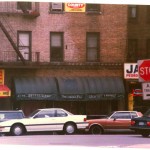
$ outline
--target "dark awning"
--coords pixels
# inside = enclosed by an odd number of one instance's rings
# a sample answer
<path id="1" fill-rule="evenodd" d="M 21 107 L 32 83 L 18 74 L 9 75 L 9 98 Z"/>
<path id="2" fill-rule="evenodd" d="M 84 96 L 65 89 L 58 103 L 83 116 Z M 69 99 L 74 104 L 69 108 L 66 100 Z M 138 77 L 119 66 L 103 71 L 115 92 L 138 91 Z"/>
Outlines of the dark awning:
<path id="1" fill-rule="evenodd" d="M 55 78 L 51 77 L 32 77 L 30 78 L 15 78 L 14 81 L 15 94 L 16 100 L 56 100 L 57 94 L 57 88 L 55 80 Z"/>
<path id="2" fill-rule="evenodd" d="M 124 99 L 125 93 L 125 91 L 123 81 L 120 77 L 55 77 L 57 78 L 51 77 L 34 77 L 32 78 L 18 78 L 14 79 L 14 87 L 15 91 L 14 91 L 16 99 L 17 100 L 69 100 L 73 100 L 71 101 L 80 100 L 117 100 Z"/>
<path id="3" fill-rule="evenodd" d="M 81 78 L 77 77 L 57 77 L 58 84 L 60 96 L 61 101 L 62 100 L 83 100 L 84 98 L 84 94 L 85 94 L 83 85 L 81 81 Z"/>
<path id="4" fill-rule="evenodd" d="M 86 99 L 93 100 L 116 100 L 123 99 L 125 94 L 125 91 L 123 81 L 120 77 L 86 77 L 85 79 L 88 85 L 88 89 L 90 90 L 86 93 Z"/>
<path id="5" fill-rule="evenodd" d="M 9 97 L 11 94 L 11 90 L 5 85 L 0 85 L 0 98 L 2 98 Z"/>

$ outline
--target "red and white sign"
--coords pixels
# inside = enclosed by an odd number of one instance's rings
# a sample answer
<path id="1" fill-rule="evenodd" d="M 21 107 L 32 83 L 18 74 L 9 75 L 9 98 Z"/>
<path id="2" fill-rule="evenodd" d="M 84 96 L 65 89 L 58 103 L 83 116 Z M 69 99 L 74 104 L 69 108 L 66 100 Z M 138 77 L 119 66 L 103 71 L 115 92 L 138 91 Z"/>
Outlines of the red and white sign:
<path id="1" fill-rule="evenodd" d="M 138 79 L 138 67 L 137 63 L 125 63 L 124 66 L 124 78 L 127 79 Z"/>
<path id="2" fill-rule="evenodd" d="M 139 78 L 139 82 L 141 82 L 150 81 L 150 60 L 139 60 L 138 62 L 138 66 Z"/>

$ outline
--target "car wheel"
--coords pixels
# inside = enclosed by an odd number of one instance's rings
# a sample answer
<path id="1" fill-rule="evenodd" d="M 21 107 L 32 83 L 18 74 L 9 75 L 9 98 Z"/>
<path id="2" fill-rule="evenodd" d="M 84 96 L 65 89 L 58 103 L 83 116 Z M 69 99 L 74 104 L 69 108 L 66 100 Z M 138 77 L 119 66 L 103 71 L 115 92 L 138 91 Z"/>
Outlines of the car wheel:
<path id="1" fill-rule="evenodd" d="M 67 123 L 64 128 L 64 132 L 67 134 L 74 134 L 76 131 L 76 125 L 72 123 Z"/>
<path id="2" fill-rule="evenodd" d="M 149 137 L 149 133 L 142 133 L 142 136 L 145 137 Z"/>
<path id="3" fill-rule="evenodd" d="M 103 134 L 103 130 L 100 126 L 96 125 L 92 126 L 90 129 L 90 133 L 93 134 Z"/>
<path id="4" fill-rule="evenodd" d="M 25 132 L 25 130 L 23 126 L 22 125 L 16 124 L 17 125 L 13 125 L 11 129 L 11 135 L 15 136 L 19 136 L 24 134 Z"/>

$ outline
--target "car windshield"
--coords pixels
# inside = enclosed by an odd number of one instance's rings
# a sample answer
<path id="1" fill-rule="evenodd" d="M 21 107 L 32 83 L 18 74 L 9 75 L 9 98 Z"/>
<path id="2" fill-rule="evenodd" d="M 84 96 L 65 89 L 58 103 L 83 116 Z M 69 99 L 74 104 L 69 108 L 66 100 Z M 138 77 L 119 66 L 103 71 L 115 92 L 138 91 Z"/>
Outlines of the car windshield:
<path id="1" fill-rule="evenodd" d="M 144 114 L 143 116 L 148 117 L 150 117 L 150 109 L 148 109 Z"/>

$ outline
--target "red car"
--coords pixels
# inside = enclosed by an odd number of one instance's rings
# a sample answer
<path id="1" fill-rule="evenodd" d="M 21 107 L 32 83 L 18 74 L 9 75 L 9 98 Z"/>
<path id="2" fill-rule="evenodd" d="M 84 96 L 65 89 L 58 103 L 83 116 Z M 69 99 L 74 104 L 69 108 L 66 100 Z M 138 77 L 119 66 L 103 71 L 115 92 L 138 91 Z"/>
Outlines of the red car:
<path id="1" fill-rule="evenodd" d="M 129 128 L 131 123 L 131 119 L 137 117 L 141 117 L 142 115 L 142 113 L 141 112 L 133 111 L 114 111 L 116 112 L 112 112 L 110 115 L 103 118 L 97 119 L 90 119 L 86 121 L 90 124 L 89 125 L 87 130 L 92 134 L 102 134 L 107 131 L 132 131 Z"/>

